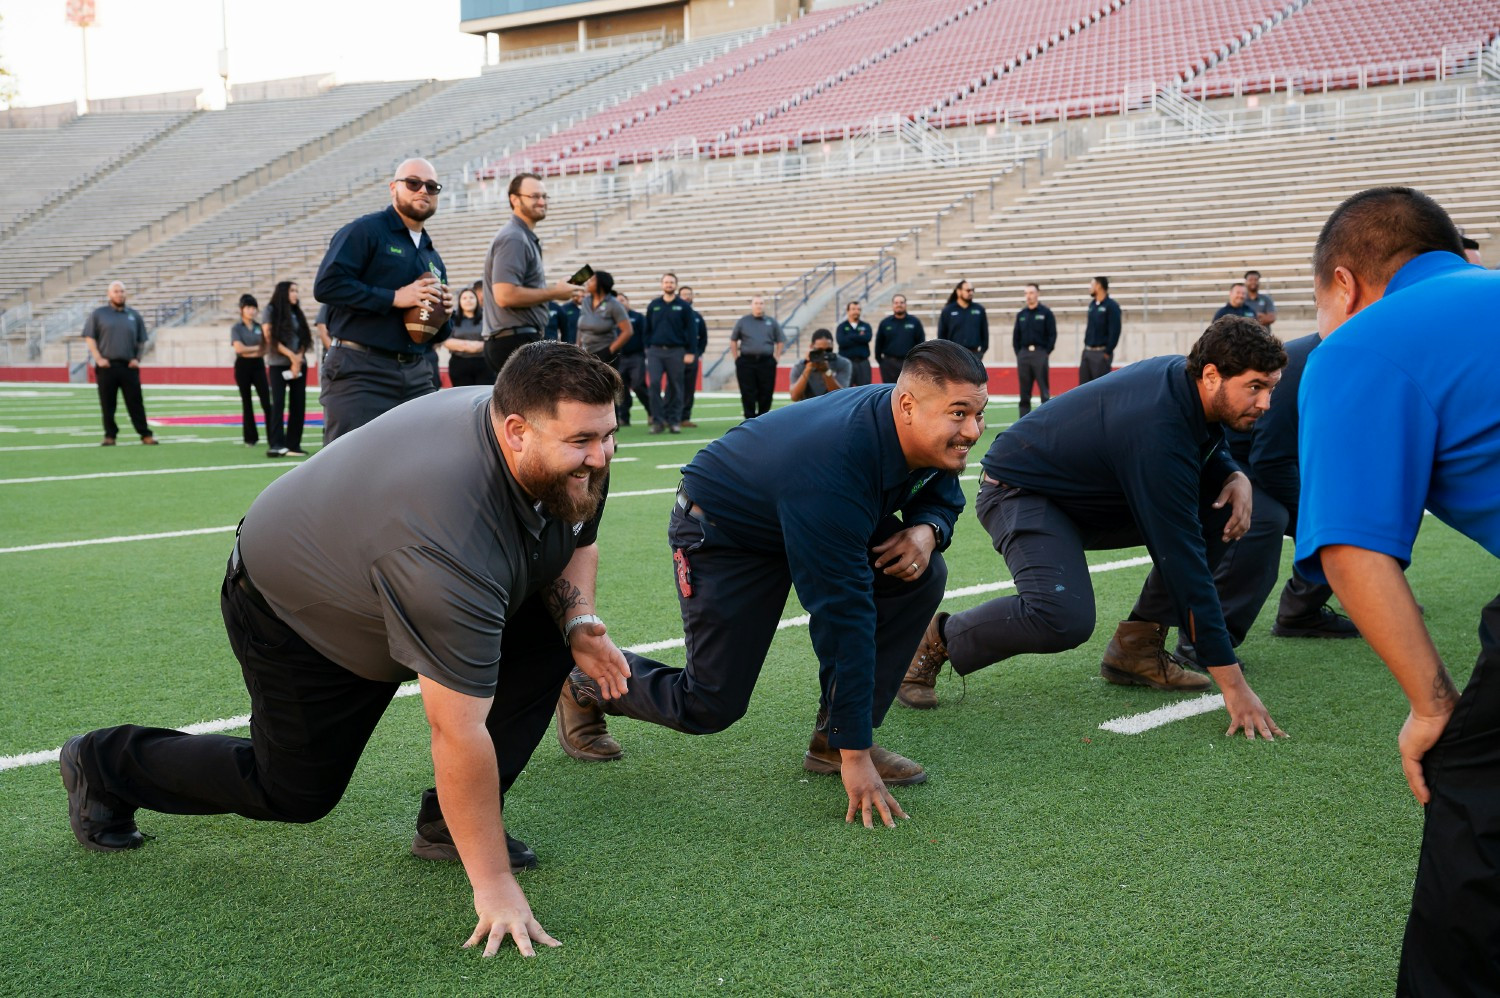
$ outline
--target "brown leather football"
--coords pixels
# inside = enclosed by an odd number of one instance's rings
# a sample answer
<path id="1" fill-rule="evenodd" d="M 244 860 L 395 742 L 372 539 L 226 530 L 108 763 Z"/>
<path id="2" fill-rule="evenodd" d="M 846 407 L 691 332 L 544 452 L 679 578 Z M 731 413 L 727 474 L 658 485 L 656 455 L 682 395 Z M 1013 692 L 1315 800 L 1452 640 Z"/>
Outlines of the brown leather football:
<path id="1" fill-rule="evenodd" d="M 404 322 L 406 330 L 414 343 L 428 343 L 449 319 L 449 312 L 440 301 L 432 304 L 417 305 L 407 308 L 404 313 Z"/>

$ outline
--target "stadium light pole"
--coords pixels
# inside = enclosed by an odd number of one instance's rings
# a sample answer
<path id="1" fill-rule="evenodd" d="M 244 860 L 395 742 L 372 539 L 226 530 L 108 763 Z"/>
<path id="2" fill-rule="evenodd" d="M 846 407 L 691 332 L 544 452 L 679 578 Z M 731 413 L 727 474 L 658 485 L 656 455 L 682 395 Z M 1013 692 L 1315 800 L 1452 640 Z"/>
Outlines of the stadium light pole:
<path id="1" fill-rule="evenodd" d="M 229 67 L 229 57 L 227 39 L 227 0 L 221 0 L 221 48 L 218 54 L 219 74 L 222 80 L 224 101 L 226 108 L 230 102 Z"/>

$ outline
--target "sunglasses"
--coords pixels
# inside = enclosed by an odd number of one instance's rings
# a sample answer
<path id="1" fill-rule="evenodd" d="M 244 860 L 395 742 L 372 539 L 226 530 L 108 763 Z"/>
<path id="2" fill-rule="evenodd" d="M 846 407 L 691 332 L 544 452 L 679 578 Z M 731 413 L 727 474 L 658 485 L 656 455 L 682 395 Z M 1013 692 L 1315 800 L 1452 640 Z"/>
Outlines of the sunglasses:
<path id="1" fill-rule="evenodd" d="M 404 178 L 396 178 L 398 182 L 404 184 L 409 191 L 415 193 L 425 188 L 426 192 L 433 195 L 437 194 L 443 189 L 440 183 L 415 177 L 406 177 Z"/>

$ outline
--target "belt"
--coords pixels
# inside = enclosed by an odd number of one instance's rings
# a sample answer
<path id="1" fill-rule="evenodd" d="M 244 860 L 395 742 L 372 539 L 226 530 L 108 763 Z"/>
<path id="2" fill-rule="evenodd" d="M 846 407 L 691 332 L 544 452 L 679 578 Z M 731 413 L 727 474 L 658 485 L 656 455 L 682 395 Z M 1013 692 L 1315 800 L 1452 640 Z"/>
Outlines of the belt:
<path id="1" fill-rule="evenodd" d="M 273 617 L 277 616 L 250 579 L 241 556 L 237 538 L 231 554 L 231 579 L 260 610 Z"/>
<path id="2" fill-rule="evenodd" d="M 704 510 L 690 499 L 685 490 L 685 486 L 679 486 L 676 495 L 676 505 L 688 515 L 700 520 L 705 518 Z"/>
<path id="3" fill-rule="evenodd" d="M 501 329 L 494 332 L 484 338 L 490 340 L 507 337 L 520 334 L 540 334 L 541 330 L 537 327 L 533 326 L 515 326 Z"/>
<path id="4" fill-rule="evenodd" d="M 341 347 L 394 360 L 402 364 L 410 364 L 425 361 L 427 355 L 406 352 L 394 351 L 349 340 L 335 338 L 331 340 L 333 347 Z"/>
<path id="5" fill-rule="evenodd" d="M 1103 346 L 1095 346 L 1085 345 L 1084 349 L 1087 351 L 1092 351 L 1107 352 L 1109 347 Z"/>

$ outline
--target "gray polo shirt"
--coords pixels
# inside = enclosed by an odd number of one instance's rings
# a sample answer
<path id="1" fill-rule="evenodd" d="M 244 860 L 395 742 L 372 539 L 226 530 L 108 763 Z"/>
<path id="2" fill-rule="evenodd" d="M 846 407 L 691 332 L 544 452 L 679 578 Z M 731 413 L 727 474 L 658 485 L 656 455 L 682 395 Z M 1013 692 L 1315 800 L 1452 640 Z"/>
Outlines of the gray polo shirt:
<path id="1" fill-rule="evenodd" d="M 598 519 L 575 525 L 544 516 L 513 478 L 500 452 L 488 411 L 492 388 L 476 387 L 437 392 L 405 403 L 329 445 L 270 485 L 253 503 L 245 517 L 239 543 L 247 573 L 279 617 L 317 651 L 357 675 L 377 681 L 403 681 L 419 673 L 463 694 L 485 697 L 495 694 L 502 635 L 508 613 L 559 575 L 578 547 L 595 543 Z"/>
<path id="2" fill-rule="evenodd" d="M 1247 296 L 1246 303 L 1254 312 L 1258 316 L 1265 313 L 1275 311 L 1275 306 L 1274 299 L 1268 294 L 1261 292 L 1254 298 Z"/>
<path id="3" fill-rule="evenodd" d="M 231 342 L 238 342 L 249 347 L 260 347 L 264 340 L 262 326 L 258 323 L 254 323 L 249 328 L 242 322 L 236 322 L 231 329 Z"/>
<path id="4" fill-rule="evenodd" d="M 576 327 L 578 345 L 591 352 L 597 352 L 606 349 L 620 333 L 619 326 L 621 322 L 629 323 L 629 317 L 623 305 L 614 296 L 606 296 L 596 309 L 593 304 L 592 296 L 585 293 Z"/>
<path id="5" fill-rule="evenodd" d="M 777 321 L 769 317 L 756 318 L 748 313 L 737 321 L 730 335 L 730 340 L 740 342 L 740 355 L 746 357 L 771 356 L 774 352 L 774 344 L 786 342 Z"/>
<path id="6" fill-rule="evenodd" d="M 834 354 L 828 360 L 828 367 L 840 389 L 849 387 L 852 379 L 852 362 L 847 358 Z M 827 393 L 826 383 L 821 373 L 815 371 L 809 376 L 804 399 L 817 397 Z M 794 384 L 801 376 L 803 370 L 807 365 L 807 360 L 804 358 L 797 361 L 792 368 L 790 382 Z"/>
<path id="7" fill-rule="evenodd" d="M 118 310 L 111 305 L 105 305 L 93 311 L 86 320 L 82 332 L 83 336 L 95 339 L 100 353 L 108 360 L 124 360 L 139 359 L 142 348 L 147 340 L 146 328 L 140 313 L 128 306 Z"/>
<path id="8" fill-rule="evenodd" d="M 495 236 L 488 251 L 485 264 L 484 330 L 486 335 L 515 326 L 533 326 L 540 332 L 548 326 L 549 314 L 545 303 L 525 308 L 504 308 L 496 303 L 493 287 L 496 282 L 531 288 L 543 288 L 547 286 L 543 265 L 540 241 L 532 229 L 513 213 Z"/>

